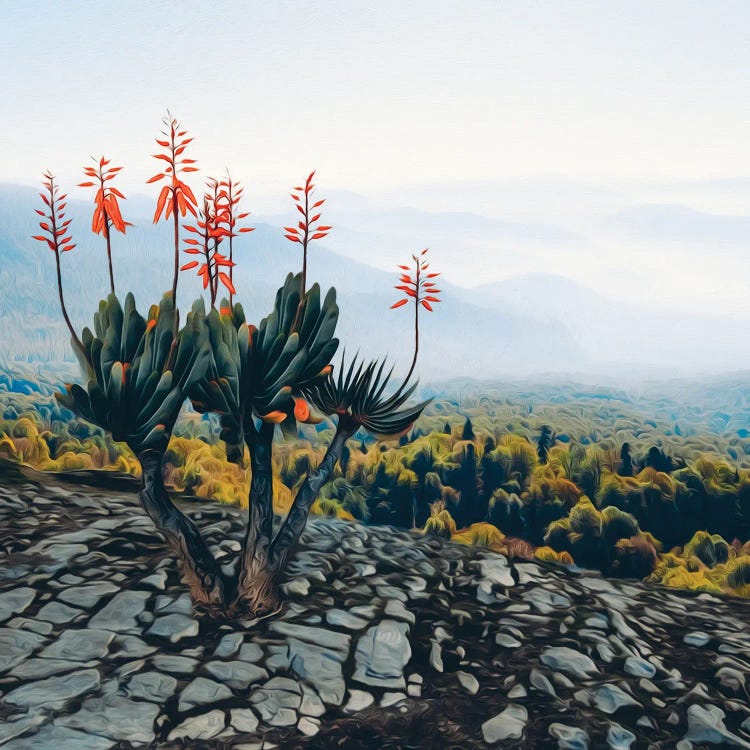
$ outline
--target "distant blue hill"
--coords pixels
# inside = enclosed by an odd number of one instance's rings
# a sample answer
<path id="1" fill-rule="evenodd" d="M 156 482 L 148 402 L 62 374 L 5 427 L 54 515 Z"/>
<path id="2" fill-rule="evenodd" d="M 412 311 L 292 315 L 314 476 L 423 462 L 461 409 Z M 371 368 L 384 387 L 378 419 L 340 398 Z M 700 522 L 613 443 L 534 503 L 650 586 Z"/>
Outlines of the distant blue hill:
<path id="1" fill-rule="evenodd" d="M 561 321 L 541 321 L 528 314 L 477 305 L 467 291 L 444 283 L 444 302 L 431 314 L 423 314 L 422 347 L 418 371 L 424 382 L 455 375 L 482 376 L 560 371 L 584 371 L 590 360 Z M 53 253 L 29 237 L 37 232 L 38 193 L 31 188 L 2 184 L 0 188 L 0 332 L 4 357 L 9 361 L 54 363 L 72 359 L 66 331 L 59 312 Z M 341 312 L 338 336 L 349 351 L 395 359 L 403 371 L 408 367 L 412 349 L 411 315 L 404 309 L 388 310 L 397 297 L 395 276 L 315 246 L 309 258 L 309 279 L 337 288 Z M 171 233 L 167 224 L 153 225 L 140 198 L 131 205 L 123 202 L 123 215 L 136 224 L 125 236 L 113 235 L 113 260 L 118 294 L 132 291 L 142 312 L 171 286 Z M 276 290 L 287 273 L 301 268 L 300 247 L 287 241 L 278 227 L 262 224 L 236 242 L 235 285 L 249 318 L 257 320 L 270 311 Z M 64 285 L 70 315 L 78 329 L 90 323 L 99 300 L 109 292 L 104 242 L 90 232 L 90 204 L 73 200 L 68 205 L 77 248 L 62 257 Z M 185 309 L 201 291 L 197 276 L 182 273 L 177 302 Z"/>

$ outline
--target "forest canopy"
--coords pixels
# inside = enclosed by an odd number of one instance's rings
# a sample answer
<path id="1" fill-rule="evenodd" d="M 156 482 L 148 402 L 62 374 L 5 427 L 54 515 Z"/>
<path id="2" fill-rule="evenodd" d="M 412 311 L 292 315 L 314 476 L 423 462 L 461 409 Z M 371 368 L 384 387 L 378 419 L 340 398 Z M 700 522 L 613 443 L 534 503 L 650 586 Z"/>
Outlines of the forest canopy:
<path id="1" fill-rule="evenodd" d="M 379 442 L 363 433 L 349 444 L 331 482 L 322 490 L 312 512 L 373 523 L 393 524 L 519 556 L 597 568 L 610 575 L 636 577 L 680 588 L 750 596 L 750 391 L 731 381 L 685 384 L 666 395 L 673 385 L 651 386 L 636 397 L 620 389 L 594 388 L 571 383 L 524 385 L 461 382 L 429 386 L 422 394 L 434 398 L 409 436 Z M 101 469 L 139 475 L 138 463 L 125 445 L 66 411 L 51 396 L 59 385 L 52 378 L 20 370 L 4 372 L 0 381 L 0 456 L 46 471 Z M 228 503 L 247 503 L 248 471 L 227 460 L 215 415 L 198 414 L 186 404 L 165 455 L 165 481 L 184 497 L 201 496 Z M 300 424 L 296 440 L 280 442 L 274 455 L 274 511 L 285 514 L 305 473 L 318 463 L 335 426 L 326 419 L 318 425 Z"/>

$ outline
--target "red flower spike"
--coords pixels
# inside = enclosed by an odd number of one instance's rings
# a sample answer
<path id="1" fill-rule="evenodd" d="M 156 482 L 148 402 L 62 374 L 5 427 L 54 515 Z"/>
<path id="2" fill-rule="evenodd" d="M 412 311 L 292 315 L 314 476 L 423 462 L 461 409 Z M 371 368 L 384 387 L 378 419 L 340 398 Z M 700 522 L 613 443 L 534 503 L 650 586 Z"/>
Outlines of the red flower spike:
<path id="1" fill-rule="evenodd" d="M 302 284 L 302 292 L 306 291 L 307 267 L 307 253 L 310 241 L 324 239 L 333 226 L 317 225 L 322 215 L 319 211 L 311 216 L 311 211 L 318 209 L 325 203 L 325 199 L 312 201 L 312 194 L 315 188 L 313 181 L 315 170 L 308 175 L 303 186 L 299 185 L 293 188 L 290 194 L 294 202 L 295 207 L 302 217 L 296 228 L 284 227 L 284 236 L 290 241 L 302 245 L 303 253 Z"/>
<path id="2" fill-rule="evenodd" d="M 420 307 L 430 312 L 434 311 L 432 304 L 440 303 L 440 299 L 435 295 L 440 292 L 429 279 L 434 278 L 440 274 L 436 273 L 424 274 L 430 265 L 425 257 L 428 251 L 427 247 L 418 254 L 412 254 L 413 266 L 399 265 L 398 268 L 402 271 L 408 271 L 412 273 L 403 273 L 398 280 L 405 284 L 394 286 L 406 295 L 391 306 L 392 310 L 406 305 L 412 298 L 414 302 L 414 356 L 409 370 L 395 396 L 399 395 L 409 382 L 415 367 L 419 351 L 419 313 Z"/>
<path id="3" fill-rule="evenodd" d="M 177 158 L 192 139 L 186 139 L 177 144 L 179 123 L 173 118 L 169 117 L 162 120 L 168 129 L 167 140 L 156 139 L 157 144 L 166 149 L 166 153 L 155 154 L 151 155 L 158 160 L 163 161 L 168 165 L 164 170 L 147 180 L 147 184 L 169 177 L 170 183 L 167 187 L 167 197 L 172 199 L 173 206 L 171 211 L 165 211 L 165 202 L 160 194 L 153 222 L 158 223 L 164 213 L 165 220 L 178 207 L 183 217 L 187 212 L 196 215 L 197 202 L 189 187 L 178 176 L 180 172 L 197 171 L 196 167 L 185 167 L 184 164 L 195 164 L 195 159 L 183 159 L 178 162 Z"/>
<path id="4" fill-rule="evenodd" d="M 46 221 L 39 222 L 39 226 L 45 234 L 41 235 L 35 235 L 31 238 L 46 243 L 49 249 L 58 255 L 74 248 L 76 244 L 70 244 L 72 237 L 66 236 L 72 220 L 68 219 L 63 222 L 66 195 L 58 195 L 58 188 L 54 181 L 54 176 L 45 171 L 43 184 L 46 189 L 46 193 L 38 193 L 49 210 L 49 214 L 39 208 L 34 211 Z"/>
<path id="5" fill-rule="evenodd" d="M 65 305 L 60 267 L 61 254 L 73 250 L 76 246 L 69 231 L 71 219 L 63 221 L 66 195 L 60 195 L 58 187 L 55 183 L 55 177 L 47 170 L 43 175 L 43 186 L 46 191 L 39 194 L 48 211 L 35 209 L 36 213 L 47 220 L 38 223 L 44 234 L 32 236 L 32 238 L 45 244 L 54 253 L 57 271 L 57 282 L 59 299 L 63 317 L 71 336 L 79 352 L 85 356 L 91 365 L 91 361 L 78 335 L 72 325 Z"/>
<path id="6" fill-rule="evenodd" d="M 436 296 L 440 291 L 430 279 L 437 277 L 439 273 L 422 274 L 429 265 L 423 257 L 429 249 L 425 249 L 418 255 L 413 255 L 414 266 L 398 265 L 399 269 L 408 273 L 402 273 L 399 278 L 400 284 L 393 287 L 407 296 L 390 307 L 394 309 L 403 306 L 412 298 L 417 309 L 420 305 L 426 310 L 433 311 L 432 304 L 442 301 Z"/>
<path id="7" fill-rule="evenodd" d="M 228 173 L 226 178 L 220 181 L 214 191 L 213 201 L 215 209 L 213 235 L 214 239 L 220 241 L 227 238 L 229 242 L 229 261 L 225 264 L 229 267 L 228 284 L 221 276 L 217 277 L 230 292 L 230 307 L 232 303 L 232 296 L 235 292 L 233 281 L 233 239 L 240 234 L 254 231 L 255 227 L 238 227 L 239 222 L 249 216 L 249 212 L 240 212 L 238 208 L 245 188 L 239 183 L 234 181 Z"/>

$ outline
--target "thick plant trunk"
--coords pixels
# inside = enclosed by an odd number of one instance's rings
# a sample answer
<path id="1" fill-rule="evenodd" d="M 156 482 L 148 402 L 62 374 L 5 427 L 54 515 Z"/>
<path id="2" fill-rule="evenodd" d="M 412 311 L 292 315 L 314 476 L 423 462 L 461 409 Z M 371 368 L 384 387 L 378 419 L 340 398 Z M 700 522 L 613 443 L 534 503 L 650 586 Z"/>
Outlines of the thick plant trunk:
<path id="1" fill-rule="evenodd" d="M 271 547 L 271 564 L 280 571 L 284 569 L 288 559 L 299 539 L 306 525 L 310 510 L 322 487 L 330 481 L 335 467 L 339 460 L 345 444 L 359 426 L 346 415 L 340 415 L 336 432 L 320 465 L 309 473 L 298 491 L 292 506 Z"/>
<path id="2" fill-rule="evenodd" d="M 169 544 L 181 562 L 183 579 L 189 588 L 193 601 L 198 607 L 215 614 L 223 610 L 225 603 L 225 584 L 220 567 L 211 553 L 197 528 L 171 501 L 164 485 L 161 464 L 162 455 L 155 451 L 145 451 L 137 454 L 142 468 L 142 487 L 139 494 L 140 501 L 157 528 L 164 534 Z"/>
<path id="3" fill-rule="evenodd" d="M 339 421 L 336 433 L 319 467 L 309 473 L 299 490 L 292 506 L 275 539 L 273 537 L 273 498 L 271 453 L 272 449 L 273 425 L 264 425 L 259 432 L 247 440 L 251 458 L 252 473 L 250 495 L 250 519 L 239 573 L 237 595 L 232 610 L 239 615 L 244 614 L 251 617 L 264 617 L 275 613 L 281 605 L 278 583 L 291 553 L 305 527 L 310 510 L 321 489 L 331 478 L 346 442 L 358 427 L 348 416 L 342 416 Z"/>
<path id="4" fill-rule="evenodd" d="M 272 446 L 274 425 L 262 424 L 260 431 L 249 434 L 247 440 L 251 462 L 251 477 L 248 524 L 238 576 L 237 599 L 234 605 L 235 611 L 244 611 L 251 616 L 262 616 L 278 608 L 278 596 L 274 572 L 268 562 L 273 531 L 273 489 Z"/>
<path id="5" fill-rule="evenodd" d="M 237 598 L 233 604 L 232 610 L 234 614 L 241 617 L 256 618 L 265 618 L 278 612 L 281 606 L 281 600 L 278 583 L 278 571 L 271 566 L 268 555 L 264 555 L 249 558 L 248 567 L 244 567 L 245 560 L 243 556 L 243 566 L 240 571 L 240 579 Z"/>

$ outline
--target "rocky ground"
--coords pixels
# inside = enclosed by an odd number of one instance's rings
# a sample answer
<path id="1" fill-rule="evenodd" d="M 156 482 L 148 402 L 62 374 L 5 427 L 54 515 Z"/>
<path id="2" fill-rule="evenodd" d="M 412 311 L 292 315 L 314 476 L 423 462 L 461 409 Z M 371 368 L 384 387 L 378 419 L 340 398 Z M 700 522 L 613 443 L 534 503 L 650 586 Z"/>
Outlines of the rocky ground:
<path id="1" fill-rule="evenodd" d="M 503 556 L 386 528 L 312 519 L 292 567 L 284 610 L 268 622 L 221 624 L 194 619 L 175 565 L 138 503 L 130 483 L 105 487 L 48 478 L 2 465 L 0 475 L 0 745 L 5 750 L 105 750 L 109 748 L 457 748 L 502 747 L 591 749 L 750 747 L 750 603 L 675 592 L 535 563 L 509 563 Z M 239 547 L 242 524 L 237 508 L 190 501 L 188 510 L 229 565 Z"/>

